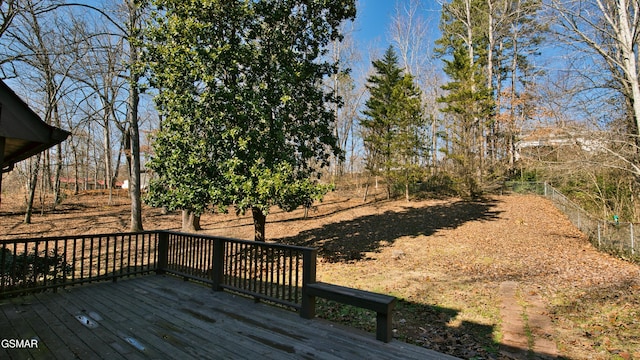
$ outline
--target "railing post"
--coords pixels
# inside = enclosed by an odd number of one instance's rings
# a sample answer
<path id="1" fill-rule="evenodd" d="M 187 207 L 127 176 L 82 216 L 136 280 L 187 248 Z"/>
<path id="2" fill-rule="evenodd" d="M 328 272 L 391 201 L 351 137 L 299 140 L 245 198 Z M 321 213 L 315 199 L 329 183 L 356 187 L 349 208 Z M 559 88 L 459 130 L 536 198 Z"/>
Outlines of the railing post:
<path id="1" fill-rule="evenodd" d="M 223 290 L 222 286 L 224 279 L 224 262 L 225 258 L 224 256 L 225 240 L 223 239 L 217 238 L 213 240 L 214 242 L 213 252 L 212 267 L 212 287 L 213 291 L 219 291 Z"/>
<path id="2" fill-rule="evenodd" d="M 303 273 L 302 296 L 302 302 L 300 312 L 300 316 L 307 319 L 311 319 L 315 317 L 315 296 L 311 296 L 307 294 L 307 284 L 312 284 L 316 282 L 316 272 L 317 250 L 313 249 L 314 250 L 304 251 L 303 256 Z"/>
<path id="3" fill-rule="evenodd" d="M 164 231 L 157 232 L 158 236 L 157 255 L 156 274 L 164 274 L 168 266 L 169 240 L 169 234 Z"/>

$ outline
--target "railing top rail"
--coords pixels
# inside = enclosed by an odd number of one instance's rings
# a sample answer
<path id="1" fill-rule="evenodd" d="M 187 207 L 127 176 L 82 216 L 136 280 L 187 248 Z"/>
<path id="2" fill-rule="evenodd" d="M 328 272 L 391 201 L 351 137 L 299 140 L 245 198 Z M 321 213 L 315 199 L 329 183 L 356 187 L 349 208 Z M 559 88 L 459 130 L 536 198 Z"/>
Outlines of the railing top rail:
<path id="1" fill-rule="evenodd" d="M 219 236 L 203 234 L 191 233 L 187 233 L 175 231 L 167 231 L 162 230 L 154 232 L 158 233 L 164 233 L 172 235 L 184 236 L 191 237 L 195 237 L 207 240 L 222 240 L 226 242 L 230 242 L 251 245 L 256 245 L 260 246 L 276 248 L 285 249 L 289 249 L 301 251 L 311 251 L 316 250 L 316 248 L 293 245 L 275 243 L 267 242 L 258 242 L 251 240 L 245 240 Z"/>
<path id="2" fill-rule="evenodd" d="M 132 232 L 110 233 L 88 234 L 68 235 L 60 236 L 38 237 L 27 238 L 7 239 L 0 239 L 0 245 L 4 243 L 11 243 L 9 244 L 18 243 L 16 244 L 22 243 L 43 242 L 45 241 L 68 240 L 88 238 L 111 237 L 127 236 L 138 235 L 157 234 L 159 231 L 144 231 L 140 232 Z"/>
<path id="3" fill-rule="evenodd" d="M 165 233 L 165 234 L 182 236 L 195 237 L 202 239 L 214 241 L 218 239 L 223 241 L 251 245 L 256 245 L 268 247 L 301 251 L 309 251 L 316 250 L 315 248 L 293 245 L 264 242 L 257 242 L 250 240 L 245 240 L 226 237 L 203 234 L 191 233 L 187 233 L 169 230 L 148 230 L 150 231 L 134 232 L 106 233 L 69 235 L 31 238 L 5 239 L 0 241 L 0 246 L 4 243 L 11 244 L 23 244 L 36 242 L 73 240 L 74 239 L 109 237 L 115 237 L 139 235 L 151 235 Z"/>

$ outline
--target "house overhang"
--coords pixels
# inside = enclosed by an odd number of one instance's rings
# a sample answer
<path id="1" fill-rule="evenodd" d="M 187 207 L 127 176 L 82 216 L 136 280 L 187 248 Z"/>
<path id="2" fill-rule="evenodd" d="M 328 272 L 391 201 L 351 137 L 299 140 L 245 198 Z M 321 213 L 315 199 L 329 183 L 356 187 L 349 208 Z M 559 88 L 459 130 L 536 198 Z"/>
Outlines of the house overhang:
<path id="1" fill-rule="evenodd" d="M 4 149 L 0 155 L 2 173 L 10 171 L 15 164 L 64 141 L 71 134 L 66 131 L 46 124 L 27 104 L 4 83 L 0 80 L 0 149 Z"/>

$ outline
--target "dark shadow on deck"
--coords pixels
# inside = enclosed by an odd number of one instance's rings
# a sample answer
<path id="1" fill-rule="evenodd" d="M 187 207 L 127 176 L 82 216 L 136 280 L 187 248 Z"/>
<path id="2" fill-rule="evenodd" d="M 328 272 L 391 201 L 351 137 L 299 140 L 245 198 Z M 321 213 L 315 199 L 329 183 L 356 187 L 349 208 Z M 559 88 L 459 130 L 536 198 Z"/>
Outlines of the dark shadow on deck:
<path id="1" fill-rule="evenodd" d="M 407 207 L 404 211 L 397 212 L 389 211 L 381 214 L 364 216 L 351 220 L 328 224 L 318 228 L 304 231 L 295 236 L 272 239 L 277 242 L 282 243 L 303 246 L 315 247 L 319 249 L 319 254 L 325 261 L 334 262 L 344 262 L 363 259 L 364 253 L 379 251 L 382 240 L 392 244 L 396 239 L 405 236 L 429 236 L 441 229 L 453 229 L 469 221 L 488 221 L 496 219 L 499 213 L 491 210 L 495 205 L 495 201 L 459 201 L 453 203 L 449 203 L 420 208 Z"/>

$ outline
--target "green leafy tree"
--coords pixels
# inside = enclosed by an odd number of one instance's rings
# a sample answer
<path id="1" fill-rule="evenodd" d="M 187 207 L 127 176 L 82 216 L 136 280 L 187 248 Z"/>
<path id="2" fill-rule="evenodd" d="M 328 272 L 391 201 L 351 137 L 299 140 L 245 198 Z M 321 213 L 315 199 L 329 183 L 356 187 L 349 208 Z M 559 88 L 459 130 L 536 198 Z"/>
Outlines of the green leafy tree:
<path id="1" fill-rule="evenodd" d="M 373 61 L 374 74 L 369 77 L 367 87 L 370 93 L 370 97 L 365 104 L 364 117 L 361 121 L 365 146 L 367 150 L 367 168 L 375 175 L 381 175 L 385 178 L 387 186 L 387 197 L 391 196 L 393 184 L 404 184 L 407 201 L 409 196 L 409 184 L 421 176 L 421 168 L 418 161 L 423 145 L 419 135 L 419 130 L 423 124 L 421 109 L 420 91 L 415 85 L 412 76 L 403 72 L 398 63 L 398 59 L 391 45 L 386 51 L 382 59 Z"/>
<path id="2" fill-rule="evenodd" d="M 148 166 L 158 176 L 151 182 L 147 202 L 155 206 L 165 206 L 169 211 L 179 210 L 199 217 L 213 202 L 211 188 L 216 186 L 218 175 L 216 164 L 222 157 L 225 144 L 222 138 L 224 129 L 223 118 L 228 112 L 225 108 L 234 104 L 224 100 L 230 94 L 221 91 L 221 81 L 232 75 L 224 72 L 243 49 L 229 46 L 240 35 L 237 30 L 242 28 L 241 20 L 248 15 L 238 2 L 203 2 L 157 1 L 152 24 L 147 27 L 144 59 L 150 70 L 149 79 L 152 86 L 160 90 L 155 100 L 162 118 L 161 128 L 156 135 L 153 145 L 154 154 Z M 189 230 L 191 226 L 186 215 L 183 219 L 183 230 Z"/>
<path id="3" fill-rule="evenodd" d="M 188 210 L 200 214 L 213 204 L 224 210 L 232 204 L 239 214 L 251 209 L 254 220 L 256 240 L 265 240 L 265 222 L 271 206 L 276 205 L 287 211 L 321 198 L 331 187 L 316 182 L 321 169 L 328 166 L 330 157 L 340 153 L 332 132 L 335 115 L 327 104 L 339 102 L 336 96 L 323 90 L 321 79 L 336 72 L 336 65 L 324 57 L 329 42 L 341 37 L 338 28 L 341 22 L 355 17 L 355 2 L 346 0 L 333 2 L 296 0 L 228 1 L 154 1 L 159 10 L 150 29 L 148 57 L 152 82 L 160 91 L 157 101 L 164 118 L 162 126 L 154 145 L 156 155 L 150 165 L 160 176 L 151 186 L 150 203 Z"/>

